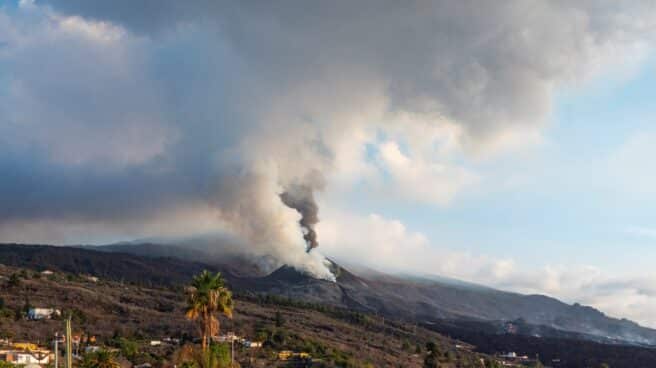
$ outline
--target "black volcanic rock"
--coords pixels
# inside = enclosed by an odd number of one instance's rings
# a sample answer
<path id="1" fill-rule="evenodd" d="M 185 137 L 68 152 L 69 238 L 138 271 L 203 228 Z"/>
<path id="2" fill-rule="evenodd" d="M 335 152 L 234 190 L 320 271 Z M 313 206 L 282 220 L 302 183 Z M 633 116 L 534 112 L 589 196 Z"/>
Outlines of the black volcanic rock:
<path id="1" fill-rule="evenodd" d="M 307 274 L 304 273 L 292 267 L 286 265 L 279 268 L 270 274 L 262 278 L 261 281 L 265 283 L 286 285 L 290 284 L 294 285 L 299 284 L 307 284 L 313 282 L 315 279 Z"/>

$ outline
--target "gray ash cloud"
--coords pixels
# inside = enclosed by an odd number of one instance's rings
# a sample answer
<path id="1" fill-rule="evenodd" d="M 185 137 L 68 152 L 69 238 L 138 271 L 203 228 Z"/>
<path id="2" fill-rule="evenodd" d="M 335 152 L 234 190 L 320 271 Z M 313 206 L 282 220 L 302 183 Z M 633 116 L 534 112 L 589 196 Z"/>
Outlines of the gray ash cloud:
<path id="1" fill-rule="evenodd" d="M 319 222 L 318 213 L 319 209 L 314 197 L 313 191 L 311 187 L 306 185 L 291 185 L 287 190 L 280 195 L 281 200 L 285 205 L 298 211 L 302 216 L 299 223 L 303 230 L 303 237 L 307 245 L 306 251 L 309 252 L 318 246 L 317 234 L 314 226 Z"/>

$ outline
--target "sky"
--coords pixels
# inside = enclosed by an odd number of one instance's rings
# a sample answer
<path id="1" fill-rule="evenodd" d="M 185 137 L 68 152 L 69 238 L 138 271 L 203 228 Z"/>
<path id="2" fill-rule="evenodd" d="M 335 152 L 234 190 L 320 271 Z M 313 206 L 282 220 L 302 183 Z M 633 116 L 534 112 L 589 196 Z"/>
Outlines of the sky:
<path id="1" fill-rule="evenodd" d="M 610 315 L 656 327 L 656 274 L 652 266 L 656 261 L 656 175 L 649 164 L 656 155 L 656 104 L 656 5 L 647 1 L 608 2 L 590 1 L 422 2 L 369 1 L 318 3 L 283 1 L 275 3 L 204 1 L 111 1 L 0 1 L 0 242 L 67 244 L 98 244 L 146 238 L 214 237 L 252 255 L 270 255 L 319 277 L 330 278 L 324 256 L 390 272 L 448 276 L 513 291 L 544 294 L 593 306 Z M 299 212 L 283 204 L 279 194 L 296 190 L 319 207 L 318 248 L 306 254 Z"/>

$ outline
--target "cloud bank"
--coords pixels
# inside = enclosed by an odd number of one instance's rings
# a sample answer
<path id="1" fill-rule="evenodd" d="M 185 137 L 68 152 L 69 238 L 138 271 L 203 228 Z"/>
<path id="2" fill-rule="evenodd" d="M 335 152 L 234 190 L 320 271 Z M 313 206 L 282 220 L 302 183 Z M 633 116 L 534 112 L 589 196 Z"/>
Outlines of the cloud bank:
<path id="1" fill-rule="evenodd" d="M 374 270 L 403 274 L 411 273 L 427 276 L 444 276 L 527 294 L 546 294 L 571 303 L 577 302 L 595 307 L 616 318 L 628 318 L 656 329 L 656 323 L 653 318 L 653 309 L 656 305 L 655 277 L 614 277 L 591 265 L 579 264 L 559 264 L 528 268 L 521 267 L 521 262 L 511 257 L 493 257 L 475 254 L 459 249 L 455 249 L 430 241 L 424 234 L 410 230 L 399 220 L 387 218 L 379 214 L 357 215 L 336 210 L 329 210 L 324 221 L 319 226 L 319 232 L 323 235 L 325 251 L 337 260 L 357 265 L 363 265 Z"/>

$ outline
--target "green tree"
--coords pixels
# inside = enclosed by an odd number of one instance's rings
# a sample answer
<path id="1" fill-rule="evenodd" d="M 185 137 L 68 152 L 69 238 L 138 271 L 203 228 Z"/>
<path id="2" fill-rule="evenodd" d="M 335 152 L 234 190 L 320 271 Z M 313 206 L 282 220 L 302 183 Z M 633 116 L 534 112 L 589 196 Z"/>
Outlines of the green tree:
<path id="1" fill-rule="evenodd" d="M 426 343 L 426 347 L 427 353 L 426 358 L 425 356 L 423 367 L 426 368 L 440 368 L 439 360 L 440 352 L 436 345 L 433 341 L 429 341 L 431 342 Z"/>
<path id="2" fill-rule="evenodd" d="M 33 308 L 30 302 L 28 297 L 25 297 L 24 302 L 24 304 L 22 308 L 23 310 L 23 316 L 27 316 L 30 310 L 31 309 Z"/>
<path id="3" fill-rule="evenodd" d="M 485 362 L 485 367 L 488 368 L 501 368 L 502 366 L 498 361 L 490 359 L 487 359 Z"/>
<path id="4" fill-rule="evenodd" d="M 190 352 L 193 360 L 185 360 L 181 363 L 191 368 L 229 368 L 231 359 L 230 354 L 230 347 L 224 343 L 219 344 L 215 343 L 211 343 L 206 350 L 192 349 Z"/>
<path id="5" fill-rule="evenodd" d="M 424 361 L 423 367 L 426 368 L 440 368 L 438 356 L 433 352 L 429 352 L 425 358 Z"/>
<path id="6" fill-rule="evenodd" d="M 133 361 L 138 353 L 138 344 L 134 341 L 130 340 L 126 338 L 121 338 L 117 341 L 122 355 L 128 360 Z"/>
<path id="7" fill-rule="evenodd" d="M 187 300 L 186 317 L 191 320 L 198 321 L 202 339 L 202 348 L 204 352 L 207 350 L 209 339 L 219 332 L 220 326 L 219 321 L 216 315 L 220 313 L 230 318 L 232 317 L 233 307 L 232 293 L 226 288 L 224 280 L 220 273 L 213 274 L 206 270 L 193 278 L 191 285 L 187 291 Z"/>
<path id="8" fill-rule="evenodd" d="M 9 278 L 7 285 L 11 288 L 15 288 L 19 286 L 20 286 L 21 282 L 20 276 L 18 274 L 14 273 L 12 273 Z"/>
<path id="9" fill-rule="evenodd" d="M 276 311 L 275 316 L 275 323 L 276 327 L 281 327 L 285 324 L 285 320 L 280 311 Z"/>
<path id="10" fill-rule="evenodd" d="M 120 364 L 116 360 L 115 354 L 106 350 L 102 350 L 92 353 L 85 354 L 85 355 L 81 364 L 80 365 L 81 368 L 120 368 Z"/>

